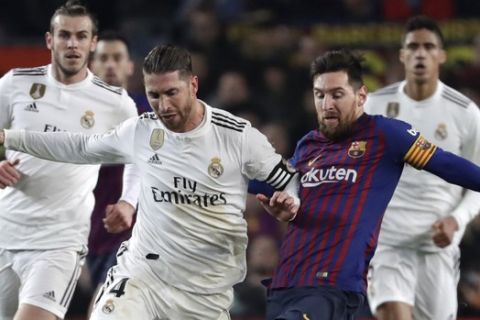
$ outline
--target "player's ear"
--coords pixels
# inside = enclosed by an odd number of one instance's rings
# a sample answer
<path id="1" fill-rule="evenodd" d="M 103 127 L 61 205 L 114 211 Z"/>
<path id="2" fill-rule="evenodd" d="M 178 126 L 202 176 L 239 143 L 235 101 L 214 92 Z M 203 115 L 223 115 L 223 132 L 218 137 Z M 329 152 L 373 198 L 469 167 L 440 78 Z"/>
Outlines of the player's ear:
<path id="1" fill-rule="evenodd" d="M 93 53 L 95 52 L 97 44 L 98 38 L 97 34 L 92 37 L 92 41 L 90 45 L 90 52 Z"/>
<path id="2" fill-rule="evenodd" d="M 51 32 L 46 32 L 45 35 L 45 40 L 47 48 L 50 50 L 52 49 L 52 42 L 53 34 L 49 33 Z"/>
<path id="3" fill-rule="evenodd" d="M 367 86 L 363 85 L 358 89 L 357 94 L 357 103 L 359 107 L 363 106 L 365 104 L 368 92 Z"/>
<path id="4" fill-rule="evenodd" d="M 132 60 L 128 60 L 127 65 L 127 74 L 128 76 L 132 76 L 134 73 L 135 69 L 135 65 L 133 61 Z"/>
<path id="5" fill-rule="evenodd" d="M 198 81 L 199 81 L 197 76 L 193 75 L 192 74 L 190 81 L 191 87 L 193 91 L 194 94 L 196 95 L 198 91 L 198 85 L 199 85 Z"/>
<path id="6" fill-rule="evenodd" d="M 447 59 L 447 55 L 445 50 L 443 49 L 442 48 L 439 52 L 439 63 L 441 64 L 445 63 Z"/>
<path id="7" fill-rule="evenodd" d="M 404 63 L 404 59 L 405 61 L 404 56 L 405 52 L 403 48 L 399 50 L 399 61 L 403 63 Z"/>

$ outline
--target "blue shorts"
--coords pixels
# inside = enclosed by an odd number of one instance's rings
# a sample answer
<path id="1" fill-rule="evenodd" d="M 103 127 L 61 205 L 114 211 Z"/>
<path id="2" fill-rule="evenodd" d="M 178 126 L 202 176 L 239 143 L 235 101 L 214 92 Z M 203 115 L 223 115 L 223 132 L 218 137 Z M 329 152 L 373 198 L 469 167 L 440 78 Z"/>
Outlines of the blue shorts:
<path id="1" fill-rule="evenodd" d="M 267 302 L 267 320 L 352 320 L 355 312 L 362 308 L 365 301 L 365 296 L 360 293 L 342 290 L 330 287 L 303 287 L 301 288 L 275 289 L 270 291 Z"/>
<path id="2" fill-rule="evenodd" d="M 117 263 L 116 256 L 117 252 L 116 250 L 109 253 L 99 255 L 91 254 L 87 255 L 87 262 L 89 269 L 91 277 L 92 286 L 95 288 L 100 284 L 103 284 L 106 278 L 107 273 L 109 269 Z"/>

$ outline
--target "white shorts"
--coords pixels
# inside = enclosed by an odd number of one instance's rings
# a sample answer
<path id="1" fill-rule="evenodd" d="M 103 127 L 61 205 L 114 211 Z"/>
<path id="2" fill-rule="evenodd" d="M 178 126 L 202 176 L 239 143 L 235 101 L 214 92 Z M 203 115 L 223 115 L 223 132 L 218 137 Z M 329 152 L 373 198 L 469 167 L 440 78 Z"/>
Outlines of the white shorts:
<path id="1" fill-rule="evenodd" d="M 104 285 L 97 296 L 90 320 L 129 320 L 133 319 L 152 320 L 182 319 L 189 320 L 230 320 L 229 310 L 233 300 L 233 288 L 224 293 L 212 294 L 198 294 L 181 290 L 163 281 L 148 271 L 148 267 L 141 271 L 140 266 L 145 264 L 132 255 L 125 251 L 117 257 L 118 265 L 113 267 L 109 271 Z M 138 277 L 139 273 L 143 276 Z"/>
<path id="2" fill-rule="evenodd" d="M 11 250 L 0 249 L 0 319 L 12 319 L 18 308 L 19 304 L 30 304 L 41 308 L 50 312 L 62 320 L 69 306 L 87 251 L 78 251 L 66 249 L 44 250 Z"/>
<path id="3" fill-rule="evenodd" d="M 433 253 L 424 252 L 412 249 L 379 245 L 371 262 L 368 275 L 368 296 L 370 307 L 373 314 L 382 303 L 396 301 L 405 303 L 413 306 L 414 319 L 425 319 L 448 320 L 456 318 L 457 308 L 457 286 L 459 278 L 459 247 L 451 246 L 441 251 Z"/>

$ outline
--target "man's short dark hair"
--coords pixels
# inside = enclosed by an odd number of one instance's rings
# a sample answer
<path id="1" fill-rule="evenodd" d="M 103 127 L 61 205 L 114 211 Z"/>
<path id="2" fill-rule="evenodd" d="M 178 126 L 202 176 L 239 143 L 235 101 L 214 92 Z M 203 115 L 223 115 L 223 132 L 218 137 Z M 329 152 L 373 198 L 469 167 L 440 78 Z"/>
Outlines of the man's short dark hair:
<path id="1" fill-rule="evenodd" d="M 50 32 L 53 33 L 54 31 L 54 20 L 58 15 L 73 17 L 88 16 L 92 22 L 92 34 L 93 36 L 97 35 L 98 29 L 98 22 L 96 18 L 89 10 L 89 9 L 78 0 L 69 0 L 63 5 L 56 9 L 50 20 Z"/>
<path id="2" fill-rule="evenodd" d="M 348 75 L 348 80 L 350 84 L 356 90 L 360 88 L 363 84 L 363 68 L 362 64 L 363 60 L 362 56 L 349 50 L 344 49 L 342 50 L 335 50 L 329 51 L 318 57 L 311 63 L 310 73 L 312 81 L 318 75 L 330 72 L 345 71 Z"/>
<path id="3" fill-rule="evenodd" d="M 123 36 L 123 35 L 116 31 L 112 30 L 108 30 L 101 32 L 98 36 L 98 42 L 103 41 L 119 41 L 123 43 L 126 47 L 127 51 L 130 55 L 130 46 L 129 42 L 126 37 Z"/>
<path id="4" fill-rule="evenodd" d="M 179 71 L 181 76 L 192 75 L 192 62 L 190 53 L 186 49 L 172 45 L 160 45 L 152 49 L 145 58 L 143 66 L 143 71 L 148 74 L 158 74 L 170 72 Z"/>
<path id="5" fill-rule="evenodd" d="M 444 45 L 444 37 L 442 32 L 439 26 L 436 21 L 429 17 L 423 15 L 419 15 L 411 18 L 407 21 L 402 39 L 402 45 L 405 43 L 406 35 L 411 32 L 418 30 L 425 29 L 430 31 L 434 33 L 438 37 L 441 47 L 445 46 Z"/>

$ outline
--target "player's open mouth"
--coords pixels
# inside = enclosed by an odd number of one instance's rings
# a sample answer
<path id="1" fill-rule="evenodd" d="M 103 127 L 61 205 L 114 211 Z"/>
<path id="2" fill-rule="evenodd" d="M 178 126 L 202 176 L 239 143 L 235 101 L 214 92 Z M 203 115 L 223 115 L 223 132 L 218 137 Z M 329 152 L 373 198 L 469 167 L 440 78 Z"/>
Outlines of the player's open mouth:
<path id="1" fill-rule="evenodd" d="M 416 72 L 417 71 L 420 72 L 424 72 L 426 70 L 426 66 L 424 64 L 420 63 L 419 63 L 417 64 L 416 64 L 414 68 Z"/>
<path id="2" fill-rule="evenodd" d="M 166 120 L 166 121 L 170 120 L 174 118 L 176 114 L 174 113 L 170 113 L 172 114 L 161 114 L 160 117 L 162 120 Z"/>
<path id="3" fill-rule="evenodd" d="M 338 124 L 338 117 L 328 116 L 330 117 L 324 117 L 323 121 L 325 125 L 333 125 Z"/>

